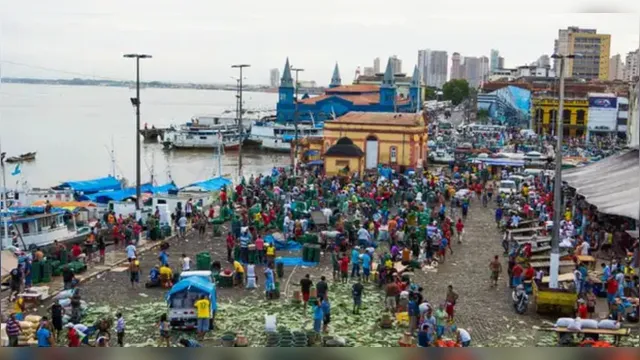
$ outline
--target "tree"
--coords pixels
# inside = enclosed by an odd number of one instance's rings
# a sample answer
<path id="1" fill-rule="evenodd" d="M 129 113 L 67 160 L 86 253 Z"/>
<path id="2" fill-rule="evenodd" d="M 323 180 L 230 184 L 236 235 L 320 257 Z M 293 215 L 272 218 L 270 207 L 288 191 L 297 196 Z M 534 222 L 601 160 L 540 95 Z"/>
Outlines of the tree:
<path id="1" fill-rule="evenodd" d="M 456 80 L 451 80 L 443 85 L 443 96 L 445 100 L 450 100 L 454 106 L 460 104 L 463 100 L 469 96 L 470 89 L 469 85 L 467 81 L 463 79 L 454 79 Z"/>
<path id="2" fill-rule="evenodd" d="M 484 124 L 488 123 L 490 116 L 489 111 L 486 109 L 479 109 L 477 112 L 477 118 L 479 122 Z"/>
<path id="3" fill-rule="evenodd" d="M 430 100 L 436 100 L 437 98 L 437 89 L 434 87 L 426 87 L 425 90 L 425 100 L 429 101 Z"/>

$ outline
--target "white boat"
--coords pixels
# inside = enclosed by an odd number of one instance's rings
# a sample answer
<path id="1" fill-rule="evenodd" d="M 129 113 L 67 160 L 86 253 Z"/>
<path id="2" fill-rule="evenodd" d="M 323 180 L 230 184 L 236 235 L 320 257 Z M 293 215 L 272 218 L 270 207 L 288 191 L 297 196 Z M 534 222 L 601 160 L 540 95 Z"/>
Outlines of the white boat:
<path id="1" fill-rule="evenodd" d="M 437 149 L 437 150 L 429 153 L 429 161 L 430 163 L 439 164 L 448 164 L 453 161 L 455 160 L 454 156 L 450 153 L 445 150 L 441 149 Z"/>
<path id="2" fill-rule="evenodd" d="M 216 116 L 194 116 L 191 121 L 167 132 L 163 143 L 166 148 L 178 149 L 185 148 L 217 148 L 221 146 L 228 150 L 238 148 L 240 144 L 241 137 L 237 122 L 234 117 Z M 248 126 L 244 132 L 248 132 Z"/>
<path id="3" fill-rule="evenodd" d="M 283 124 L 272 121 L 260 121 L 252 124 L 250 133 L 249 140 L 260 144 L 262 148 L 269 150 L 287 152 L 291 151 L 291 143 L 296 137 L 296 127 L 292 124 Z M 323 124 L 298 124 L 297 135 L 299 139 L 307 137 L 317 137 L 321 138 L 323 135 Z"/>
<path id="4" fill-rule="evenodd" d="M 81 241 L 89 234 L 90 230 L 88 227 L 77 228 L 75 221 L 75 217 L 62 211 L 58 211 L 50 213 L 33 213 L 32 209 L 18 208 L 4 210 L 0 219 L 0 229 L 1 247 L 5 248 L 13 245 L 13 233 L 19 233 L 18 242 L 16 247 L 23 249 L 34 249 L 38 247 L 50 245 L 56 240 L 61 243 L 70 242 Z M 69 219 L 69 224 L 64 220 Z"/>

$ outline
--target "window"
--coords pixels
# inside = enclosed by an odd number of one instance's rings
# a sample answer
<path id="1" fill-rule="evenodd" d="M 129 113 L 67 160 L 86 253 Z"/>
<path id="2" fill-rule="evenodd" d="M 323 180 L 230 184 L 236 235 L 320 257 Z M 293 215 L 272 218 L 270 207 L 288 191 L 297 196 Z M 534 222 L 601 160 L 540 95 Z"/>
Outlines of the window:
<path id="1" fill-rule="evenodd" d="M 336 160 L 336 168 L 338 168 L 340 170 L 345 168 L 348 167 L 350 162 L 347 160 Z"/>
<path id="2" fill-rule="evenodd" d="M 391 146 L 389 151 L 390 155 L 390 163 L 394 164 L 397 163 L 397 147 L 393 146 Z"/>
<path id="3" fill-rule="evenodd" d="M 618 111 L 628 111 L 629 109 L 629 104 L 619 104 L 618 107 Z"/>
<path id="4" fill-rule="evenodd" d="M 584 125 L 585 121 L 585 114 L 586 114 L 585 110 L 578 110 L 577 113 L 577 119 L 576 123 L 579 125 Z"/>
<path id="5" fill-rule="evenodd" d="M 201 141 L 202 140 L 206 140 L 207 138 L 207 136 L 200 136 Z"/>
<path id="6" fill-rule="evenodd" d="M 563 114 L 562 119 L 563 117 L 563 123 L 567 124 L 570 123 L 571 111 L 572 110 L 565 110 L 567 109 L 563 110 Z"/>

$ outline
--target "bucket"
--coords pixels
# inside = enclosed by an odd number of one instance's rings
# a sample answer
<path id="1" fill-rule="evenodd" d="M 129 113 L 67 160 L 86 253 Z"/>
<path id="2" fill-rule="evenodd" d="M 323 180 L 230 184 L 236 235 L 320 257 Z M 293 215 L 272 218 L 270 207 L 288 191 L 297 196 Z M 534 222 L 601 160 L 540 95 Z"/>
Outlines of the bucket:
<path id="1" fill-rule="evenodd" d="M 225 347 L 234 347 L 236 340 L 236 335 L 232 333 L 224 333 L 221 338 L 222 346 Z"/>

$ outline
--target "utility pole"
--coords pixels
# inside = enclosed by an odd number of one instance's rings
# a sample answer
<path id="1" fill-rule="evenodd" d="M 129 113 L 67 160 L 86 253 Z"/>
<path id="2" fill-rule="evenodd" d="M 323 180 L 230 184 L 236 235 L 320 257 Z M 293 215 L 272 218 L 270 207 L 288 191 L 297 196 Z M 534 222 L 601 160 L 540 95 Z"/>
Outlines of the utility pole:
<path id="1" fill-rule="evenodd" d="M 238 89 L 238 93 L 237 97 L 238 101 L 238 112 L 237 117 L 240 137 L 238 157 L 238 177 L 239 181 L 242 181 L 242 165 L 243 155 L 242 151 L 244 139 L 244 130 L 242 118 L 243 114 L 243 108 L 242 110 L 243 102 L 242 98 L 243 84 L 243 69 L 251 66 L 248 64 L 237 64 L 230 66 L 233 68 L 238 68 L 239 70 Z"/>
<path id="2" fill-rule="evenodd" d="M 141 210 L 141 166 L 140 133 L 139 135 L 140 127 L 140 107 L 141 103 L 140 98 L 140 59 L 152 58 L 152 56 L 147 54 L 124 54 L 123 58 L 132 58 L 136 60 L 136 97 L 130 99 L 132 104 L 136 109 L 136 127 L 135 131 L 136 149 L 136 210 Z"/>
<path id="3" fill-rule="evenodd" d="M 8 224 L 7 217 L 9 216 L 8 209 L 8 204 L 6 183 L 5 164 L 4 160 L 6 153 L 2 152 L 1 143 L 0 144 L 0 163 L 2 174 L 2 207 L 0 210 L 2 213 L 3 224 L 4 230 L 4 239 L 0 243 L 0 249 L 4 248 L 3 244 L 4 242 L 9 240 Z"/>
<path id="4" fill-rule="evenodd" d="M 292 160 L 292 167 L 294 176 L 297 176 L 297 167 L 296 169 L 298 146 L 298 92 L 299 84 L 298 79 L 299 73 L 305 70 L 301 68 L 293 68 L 292 66 L 291 70 L 295 72 L 295 98 L 294 121 L 295 136 L 294 145 L 294 154 Z"/>
<path id="5" fill-rule="evenodd" d="M 564 68 L 566 59 L 573 59 L 577 55 L 564 55 L 554 54 L 552 58 L 560 60 L 559 89 L 559 98 L 558 113 L 556 117 L 556 131 L 557 141 L 555 159 L 555 172 L 553 217 L 552 240 L 552 246 L 550 260 L 550 278 L 549 287 L 553 289 L 558 289 L 559 262 L 560 254 L 559 248 L 560 238 L 560 224 L 564 212 L 562 200 L 563 196 L 562 185 L 562 159 L 563 123 L 565 79 Z"/>

